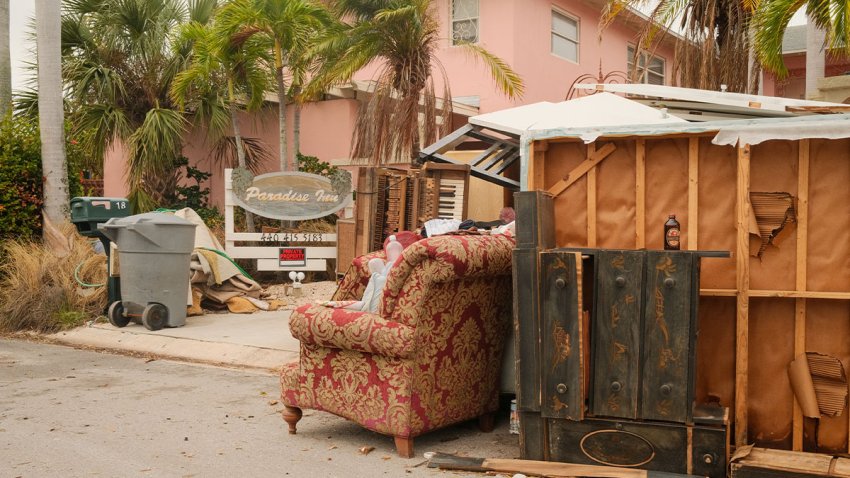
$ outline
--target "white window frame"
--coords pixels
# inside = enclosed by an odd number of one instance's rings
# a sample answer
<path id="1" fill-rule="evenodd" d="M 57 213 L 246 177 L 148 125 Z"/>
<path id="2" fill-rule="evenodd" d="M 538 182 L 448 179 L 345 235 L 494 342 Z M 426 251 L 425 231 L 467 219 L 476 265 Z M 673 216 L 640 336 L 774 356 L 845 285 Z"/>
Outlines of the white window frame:
<path id="1" fill-rule="evenodd" d="M 449 35 L 450 41 L 452 46 L 460 45 L 467 42 L 456 37 L 455 32 L 455 24 L 465 22 L 474 22 L 475 28 L 475 40 L 469 43 L 475 44 L 479 43 L 480 37 L 480 0 L 466 0 L 469 1 L 474 1 L 478 3 L 478 16 L 470 16 L 461 18 L 455 17 L 454 10 L 454 3 L 459 0 L 449 0 L 449 18 L 450 16 Z"/>
<path id="2" fill-rule="evenodd" d="M 568 13 L 561 9 L 553 6 L 551 10 L 550 21 L 550 54 L 567 61 L 578 64 L 580 62 L 581 54 L 580 50 L 581 44 L 581 23 L 579 17 Z M 552 24 L 554 17 L 556 14 L 576 23 L 576 38 L 575 40 L 568 38 L 561 34 L 556 32 Z M 555 35 L 567 41 L 575 43 L 576 47 L 576 58 L 574 59 L 565 57 L 554 52 L 553 38 Z"/>
<path id="3" fill-rule="evenodd" d="M 636 81 L 643 84 L 666 84 L 666 60 L 664 57 L 652 55 L 649 52 L 643 51 L 639 60 L 638 69 L 639 76 Z M 633 61 L 637 46 L 629 44 L 627 47 L 627 72 L 630 77 L 634 65 Z M 649 65 L 653 60 L 660 61 L 661 67 L 661 73 L 650 69 Z M 661 79 L 661 83 L 649 83 L 649 76 L 653 76 Z"/>

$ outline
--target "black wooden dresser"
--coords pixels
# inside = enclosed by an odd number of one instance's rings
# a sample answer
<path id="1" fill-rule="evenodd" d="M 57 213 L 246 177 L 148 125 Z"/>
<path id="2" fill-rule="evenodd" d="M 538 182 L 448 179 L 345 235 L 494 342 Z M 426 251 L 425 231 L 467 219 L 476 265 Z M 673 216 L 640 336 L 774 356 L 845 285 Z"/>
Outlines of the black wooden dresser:
<path id="1" fill-rule="evenodd" d="M 728 257 L 728 253 L 697 251 L 555 249 L 552 198 L 543 192 L 516 193 L 517 227 L 517 247 L 514 254 L 514 300 L 517 349 L 517 398 L 520 421 L 521 456 L 526 459 L 610 465 L 724 478 L 728 457 L 728 408 L 695 404 L 695 361 L 700 261 L 705 256 Z"/>

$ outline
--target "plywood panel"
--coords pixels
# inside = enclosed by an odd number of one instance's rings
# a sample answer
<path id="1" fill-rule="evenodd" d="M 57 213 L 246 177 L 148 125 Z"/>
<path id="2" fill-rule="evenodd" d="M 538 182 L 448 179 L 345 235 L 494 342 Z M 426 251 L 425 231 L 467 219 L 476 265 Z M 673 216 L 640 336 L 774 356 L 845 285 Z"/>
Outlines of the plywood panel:
<path id="1" fill-rule="evenodd" d="M 841 360 L 846 369 L 850 364 L 850 318 L 850 302 L 844 301 L 816 300 L 808 299 L 807 304 L 806 338 L 807 344 L 807 351 L 817 352 L 831 355 Z M 821 419 L 818 434 L 819 447 L 822 452 L 837 453 L 846 453 L 848 433 L 847 429 L 848 411 L 846 407 L 841 416 L 829 418 L 825 417 Z M 814 437 L 811 433 L 804 437 L 804 447 L 808 450 L 815 450 Z"/>
<path id="2" fill-rule="evenodd" d="M 635 234 L 633 229 L 635 222 L 635 141 L 617 141 L 615 150 L 604 160 L 597 167 L 597 247 L 604 248 L 626 248 L 630 249 L 635 247 Z"/>
<path id="3" fill-rule="evenodd" d="M 700 249 L 735 251 L 735 211 L 736 155 L 735 148 L 713 145 L 708 138 L 702 138 L 699 147 L 699 237 Z M 735 259 L 707 259 L 701 263 L 701 288 L 735 289 Z"/>
<path id="4" fill-rule="evenodd" d="M 792 393 L 787 377 L 787 366 L 793 359 L 793 346 L 795 309 L 793 300 L 784 300 L 752 298 L 750 302 L 749 337 L 749 370 L 748 393 L 749 443 L 774 448 L 791 448 Z"/>
<path id="5" fill-rule="evenodd" d="M 751 192 L 786 192 L 796 196 L 797 192 L 798 143 L 789 141 L 769 141 L 751 147 Z M 795 275 L 791 272 L 796 269 L 796 224 L 788 224 L 776 238 L 773 246 L 768 246 L 760 258 L 755 257 L 750 260 L 750 288 L 766 290 L 795 290 Z M 758 252 L 756 237 L 751 235 L 751 249 L 753 253 Z"/>
<path id="6" fill-rule="evenodd" d="M 663 249 L 663 239 L 664 225 L 669 214 L 676 214 L 679 221 L 683 228 L 687 225 L 688 187 L 688 138 L 680 139 L 646 140 L 646 174 L 647 196 L 646 230 L 646 248 L 651 249 Z M 688 230 L 682 229 L 683 234 L 688 234 Z"/>
<path id="7" fill-rule="evenodd" d="M 850 291 L 850 211 L 850 157 L 850 140 L 811 140 L 810 168 L 809 233 L 808 290 L 831 291 Z"/>
<path id="8" fill-rule="evenodd" d="M 586 178 L 582 178 L 559 195 L 554 201 L 555 230 L 557 247 L 585 247 L 587 242 L 587 213 L 586 209 L 587 191 L 587 183 Z M 550 143 L 545 164 L 545 185 L 543 189 L 547 189 L 566 175 L 586 158 L 586 145 L 579 143 Z"/>

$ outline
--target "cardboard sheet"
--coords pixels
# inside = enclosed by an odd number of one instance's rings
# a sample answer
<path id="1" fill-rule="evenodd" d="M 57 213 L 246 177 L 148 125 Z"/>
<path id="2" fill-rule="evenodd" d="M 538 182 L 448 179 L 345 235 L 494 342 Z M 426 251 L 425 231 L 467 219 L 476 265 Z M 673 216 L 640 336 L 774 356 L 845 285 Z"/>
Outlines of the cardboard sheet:
<path id="1" fill-rule="evenodd" d="M 751 248 L 751 255 L 761 257 L 768 245 L 772 245 L 777 235 L 785 228 L 788 223 L 796 222 L 796 215 L 793 196 L 786 192 L 751 192 L 750 197 L 752 209 L 750 234 L 753 234 L 752 221 L 756 227 L 755 233 L 759 240 L 758 248 Z"/>
<path id="2" fill-rule="evenodd" d="M 842 364 L 837 358 L 819 353 L 810 352 L 799 357 L 789 365 L 788 370 L 791 386 L 805 416 L 812 418 L 818 418 L 822 415 L 827 416 L 840 416 L 846 406 L 848 393 L 848 387 L 847 378 Z"/>

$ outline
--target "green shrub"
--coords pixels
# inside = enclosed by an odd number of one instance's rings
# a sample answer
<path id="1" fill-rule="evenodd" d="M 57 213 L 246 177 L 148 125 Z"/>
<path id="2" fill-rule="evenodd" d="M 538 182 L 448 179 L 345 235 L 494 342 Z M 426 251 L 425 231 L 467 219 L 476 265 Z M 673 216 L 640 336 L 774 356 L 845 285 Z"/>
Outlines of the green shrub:
<path id="1" fill-rule="evenodd" d="M 212 174 L 191 166 L 187 158 L 182 157 L 175 161 L 175 168 L 178 168 L 178 183 L 173 194 L 167 198 L 168 203 L 167 208 L 172 209 L 192 208 L 204 221 L 207 227 L 213 229 L 223 226 L 224 218 L 216 206 L 209 206 L 209 199 L 210 191 L 209 187 L 203 187 L 202 183 L 208 180 Z M 180 186 L 180 181 L 184 177 L 195 182 Z"/>
<path id="2" fill-rule="evenodd" d="M 41 165 L 40 140 L 38 124 L 28 119 L 8 116 L 0 122 L 0 240 L 5 239 L 23 237 L 28 238 L 41 236 L 41 209 L 43 201 L 43 183 Z M 72 197 L 80 192 L 79 172 L 83 161 L 82 151 L 73 140 L 66 143 L 66 156 L 68 165 L 69 190 Z"/>

